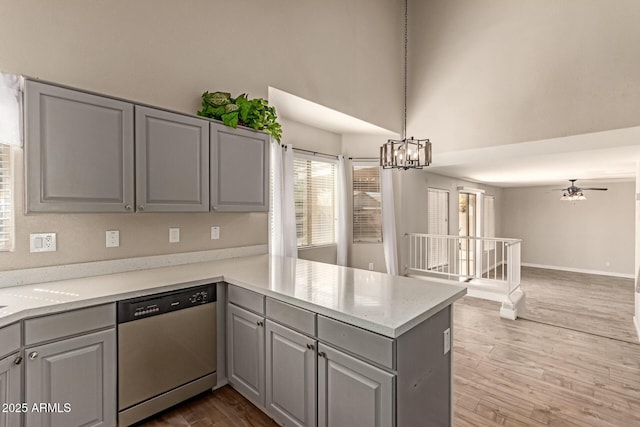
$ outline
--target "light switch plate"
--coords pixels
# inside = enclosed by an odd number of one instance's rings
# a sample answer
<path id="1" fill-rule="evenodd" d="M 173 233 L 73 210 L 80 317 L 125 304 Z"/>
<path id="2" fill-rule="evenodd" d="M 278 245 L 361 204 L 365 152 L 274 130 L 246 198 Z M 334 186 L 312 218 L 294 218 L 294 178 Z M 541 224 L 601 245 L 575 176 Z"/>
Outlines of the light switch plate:
<path id="1" fill-rule="evenodd" d="M 170 228 L 169 231 L 169 242 L 172 243 L 176 243 L 180 242 L 180 228 Z"/>
<path id="2" fill-rule="evenodd" d="M 106 246 L 107 248 L 112 247 L 119 247 L 119 230 L 109 230 L 107 231 L 106 232 Z"/>
<path id="3" fill-rule="evenodd" d="M 52 252 L 57 250 L 56 233 L 31 233 L 30 236 L 30 253 L 45 252 Z"/>
<path id="4" fill-rule="evenodd" d="M 220 227 L 218 226 L 212 226 L 211 229 L 211 238 L 212 240 L 216 240 L 220 238 Z"/>

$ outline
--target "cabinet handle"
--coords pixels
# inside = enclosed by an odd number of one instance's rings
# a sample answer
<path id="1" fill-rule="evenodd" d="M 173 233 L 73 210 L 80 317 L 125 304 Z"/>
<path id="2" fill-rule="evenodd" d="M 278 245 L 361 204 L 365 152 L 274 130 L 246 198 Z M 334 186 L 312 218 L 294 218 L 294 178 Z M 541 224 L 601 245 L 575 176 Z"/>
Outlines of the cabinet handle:
<path id="1" fill-rule="evenodd" d="M 263 326 L 264 325 L 262 321 L 257 321 L 257 325 L 259 326 Z"/>
<path id="2" fill-rule="evenodd" d="M 326 358 L 326 353 L 324 352 L 319 352 L 318 355 L 320 357 Z"/>
<path id="3" fill-rule="evenodd" d="M 128 204 L 126 205 L 125 206 L 125 210 L 129 210 L 128 211 L 132 210 L 132 206 Z"/>
<path id="4" fill-rule="evenodd" d="M 21 364 L 21 363 L 23 359 L 21 356 L 17 356 L 14 360 L 14 364 L 17 365 Z"/>
<path id="5" fill-rule="evenodd" d="M 29 354 L 29 359 L 31 360 L 35 360 L 38 356 L 39 354 L 38 353 L 34 351 Z"/>
<path id="6" fill-rule="evenodd" d="M 139 211 L 144 211 L 144 205 L 139 205 L 138 208 Z"/>
<path id="7" fill-rule="evenodd" d="M 306 346 L 309 350 L 313 350 L 314 349 L 314 345 L 312 344 L 306 344 Z"/>

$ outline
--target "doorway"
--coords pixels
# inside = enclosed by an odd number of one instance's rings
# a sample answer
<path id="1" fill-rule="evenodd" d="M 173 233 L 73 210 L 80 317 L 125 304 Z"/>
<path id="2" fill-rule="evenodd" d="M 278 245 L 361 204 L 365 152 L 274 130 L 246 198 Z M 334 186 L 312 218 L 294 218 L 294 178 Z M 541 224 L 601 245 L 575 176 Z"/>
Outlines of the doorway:
<path id="1" fill-rule="evenodd" d="M 459 237 L 475 237 L 479 236 L 477 224 L 478 200 L 478 196 L 473 193 L 459 192 Z M 459 246 L 460 276 L 473 276 L 476 270 L 476 264 L 477 242 L 472 239 L 461 239 Z"/>

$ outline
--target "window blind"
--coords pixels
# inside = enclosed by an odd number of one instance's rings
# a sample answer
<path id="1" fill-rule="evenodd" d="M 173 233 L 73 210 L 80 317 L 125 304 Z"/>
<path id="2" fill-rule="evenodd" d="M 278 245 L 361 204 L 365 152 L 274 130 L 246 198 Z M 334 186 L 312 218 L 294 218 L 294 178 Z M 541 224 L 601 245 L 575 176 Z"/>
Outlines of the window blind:
<path id="1" fill-rule="evenodd" d="M 337 188 L 336 179 L 336 162 L 313 160 L 301 156 L 294 158 L 294 190 L 296 222 L 297 247 L 305 247 L 327 245 L 336 243 L 337 216 L 336 201 Z"/>
<path id="2" fill-rule="evenodd" d="M 484 237 L 496 237 L 495 226 L 495 196 L 484 196 L 483 205 L 483 221 Z M 484 242 L 484 251 L 495 250 L 495 241 L 489 242 Z"/>
<path id="3" fill-rule="evenodd" d="M 353 242 L 356 243 L 366 242 L 371 243 L 377 243 L 382 242 L 381 201 L 379 166 L 368 166 L 353 165 Z"/>
<path id="4" fill-rule="evenodd" d="M 12 186 L 11 181 L 10 146 L 2 144 L 0 144 L 0 250 L 7 251 L 11 249 L 12 237 L 12 197 L 11 190 Z"/>
<path id="5" fill-rule="evenodd" d="M 427 234 L 448 235 L 449 231 L 448 221 L 449 221 L 449 191 L 432 188 L 428 188 L 427 211 Z M 429 248 L 427 248 L 427 269 L 435 269 L 447 265 L 449 254 L 445 247 L 439 239 L 430 239 Z"/>

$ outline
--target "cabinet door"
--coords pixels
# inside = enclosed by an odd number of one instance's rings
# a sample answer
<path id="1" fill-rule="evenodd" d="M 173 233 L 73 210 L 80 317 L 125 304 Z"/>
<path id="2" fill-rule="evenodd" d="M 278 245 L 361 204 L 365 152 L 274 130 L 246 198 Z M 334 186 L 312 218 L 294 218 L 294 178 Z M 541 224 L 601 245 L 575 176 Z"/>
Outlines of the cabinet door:
<path id="1" fill-rule="evenodd" d="M 22 388 L 20 367 L 21 367 L 19 354 L 16 353 L 0 360 L 0 427 L 12 427 L 20 425 L 20 419 L 21 415 L 20 410 Z M 12 404 L 18 407 L 11 407 Z"/>
<path id="2" fill-rule="evenodd" d="M 325 345 L 319 344 L 318 351 L 318 427 L 340 426 L 361 427 L 389 427 L 395 425 L 394 408 L 394 375 L 391 374 Z"/>
<path id="3" fill-rule="evenodd" d="M 116 425 L 116 359 L 115 330 L 111 329 L 30 348 L 25 350 L 26 401 L 30 407 L 34 404 L 53 404 L 44 412 L 31 411 L 26 414 L 26 427 L 67 427 L 90 426 L 111 427 Z"/>
<path id="4" fill-rule="evenodd" d="M 249 312 L 234 305 L 228 304 L 227 332 L 228 370 L 227 374 L 229 382 L 238 391 L 258 406 L 264 407 L 265 376 L 264 371 L 265 342 L 264 331 L 264 318 Z"/>
<path id="5" fill-rule="evenodd" d="M 265 133 L 243 129 L 235 129 L 216 123 L 211 123 L 211 203 L 213 211 L 238 212 L 267 212 L 269 208 L 269 136 Z"/>
<path id="6" fill-rule="evenodd" d="M 132 211 L 134 199 L 134 160 L 133 105 L 125 102 L 28 80 L 26 84 L 26 166 L 27 210 L 31 212 L 121 212 Z"/>
<path id="7" fill-rule="evenodd" d="M 136 144 L 136 210 L 154 212 L 186 212 L 209 211 L 209 121 L 145 107 L 135 106 Z"/>
<path id="8" fill-rule="evenodd" d="M 308 427 L 316 425 L 316 365 L 315 340 L 271 321 L 266 321 L 266 409 L 275 420 L 286 426 L 304 426 Z"/>

